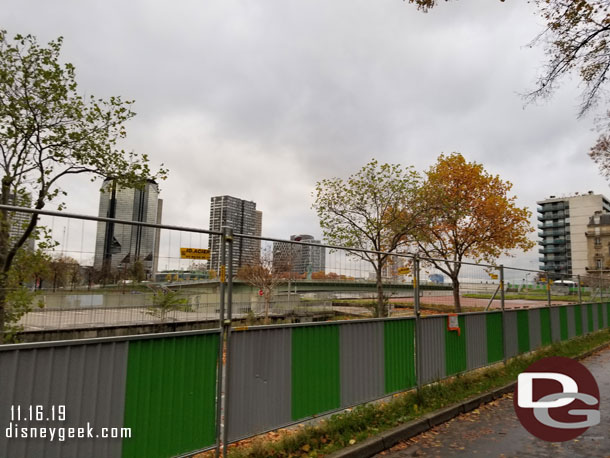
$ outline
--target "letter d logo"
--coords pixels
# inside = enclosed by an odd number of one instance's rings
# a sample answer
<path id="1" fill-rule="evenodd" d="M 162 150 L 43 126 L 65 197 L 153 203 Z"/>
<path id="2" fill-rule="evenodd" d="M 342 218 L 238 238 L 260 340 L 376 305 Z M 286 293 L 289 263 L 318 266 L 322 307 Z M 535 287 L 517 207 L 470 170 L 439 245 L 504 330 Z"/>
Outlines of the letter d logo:
<path id="1" fill-rule="evenodd" d="M 578 393 L 578 387 L 575 381 L 570 377 L 564 374 L 549 372 L 523 372 L 518 377 L 518 383 L 519 387 L 518 394 L 518 406 L 524 408 L 555 408 L 564 406 L 572 402 L 573 398 L 569 397 L 561 398 L 554 401 L 549 401 L 543 402 L 541 401 L 533 402 L 533 381 L 537 379 L 550 380 L 556 380 L 562 385 L 563 393 Z"/>

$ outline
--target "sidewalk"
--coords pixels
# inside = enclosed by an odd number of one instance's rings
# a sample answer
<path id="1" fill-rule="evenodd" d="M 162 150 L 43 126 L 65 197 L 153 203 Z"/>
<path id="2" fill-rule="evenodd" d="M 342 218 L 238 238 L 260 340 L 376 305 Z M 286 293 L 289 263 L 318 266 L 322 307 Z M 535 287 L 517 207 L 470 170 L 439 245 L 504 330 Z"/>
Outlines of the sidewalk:
<path id="1" fill-rule="evenodd" d="M 470 457 L 474 456 L 489 457 L 551 457 L 555 458 L 572 457 L 610 457 L 610 346 L 605 349 L 581 361 L 594 375 L 600 388 L 601 402 L 601 423 L 591 428 L 583 435 L 572 441 L 560 443 L 551 443 L 540 440 L 529 434 L 520 424 L 514 412 L 512 394 L 508 394 L 503 397 L 470 412 L 459 416 L 428 431 L 412 438 L 376 455 L 380 458 L 427 457 Z"/>

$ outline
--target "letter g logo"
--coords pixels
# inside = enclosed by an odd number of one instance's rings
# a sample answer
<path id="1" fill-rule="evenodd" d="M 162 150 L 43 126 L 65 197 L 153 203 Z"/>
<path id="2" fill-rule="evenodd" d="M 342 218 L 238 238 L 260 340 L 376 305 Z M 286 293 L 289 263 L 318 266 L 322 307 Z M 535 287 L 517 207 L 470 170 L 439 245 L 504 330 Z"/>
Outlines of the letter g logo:
<path id="1" fill-rule="evenodd" d="M 570 440 L 585 432 L 587 428 L 600 424 L 599 399 L 599 391 L 596 381 L 588 369 L 581 364 L 568 358 L 554 357 L 539 360 L 519 375 L 514 397 L 515 410 L 520 421 L 529 432 L 540 439 L 555 442 Z"/>

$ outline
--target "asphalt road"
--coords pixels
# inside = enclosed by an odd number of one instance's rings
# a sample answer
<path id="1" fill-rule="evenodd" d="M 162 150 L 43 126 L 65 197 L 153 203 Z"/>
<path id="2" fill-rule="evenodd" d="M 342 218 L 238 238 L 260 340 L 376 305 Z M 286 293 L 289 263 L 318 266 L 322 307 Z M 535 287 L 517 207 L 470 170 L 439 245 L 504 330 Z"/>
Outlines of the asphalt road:
<path id="1" fill-rule="evenodd" d="M 391 449 L 375 456 L 384 458 L 421 457 L 551 457 L 555 458 L 572 457 L 610 457 L 610 348 L 607 348 L 581 362 L 593 373 L 600 388 L 601 423 L 588 430 L 575 440 L 558 443 L 545 442 L 529 434 L 520 424 L 514 412 L 512 394 L 506 396 L 469 413 L 458 417 L 429 431 L 397 445 Z"/>

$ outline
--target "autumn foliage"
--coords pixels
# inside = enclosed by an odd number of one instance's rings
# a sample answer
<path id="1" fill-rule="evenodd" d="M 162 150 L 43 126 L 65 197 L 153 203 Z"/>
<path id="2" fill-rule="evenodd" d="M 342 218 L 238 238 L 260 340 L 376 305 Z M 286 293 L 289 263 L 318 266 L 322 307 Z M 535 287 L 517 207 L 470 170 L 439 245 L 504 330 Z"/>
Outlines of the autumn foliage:
<path id="1" fill-rule="evenodd" d="M 436 163 L 426 173 L 427 177 L 421 189 L 421 202 L 428 210 L 428 228 L 413 235 L 420 251 L 428 258 L 442 259 L 445 261 L 429 261 L 453 280 L 456 311 L 460 311 L 459 288 L 460 261 L 468 260 L 493 264 L 500 255 L 511 255 L 511 250 L 518 249 L 526 251 L 534 247 L 535 243 L 528 238 L 528 234 L 534 231 L 529 222 L 531 215 L 529 210 L 517 206 L 516 197 L 509 194 L 512 184 L 486 172 L 481 164 L 474 162 L 467 162 L 461 154 L 455 153 L 449 155 L 440 155 Z"/>

